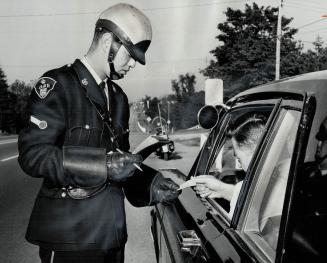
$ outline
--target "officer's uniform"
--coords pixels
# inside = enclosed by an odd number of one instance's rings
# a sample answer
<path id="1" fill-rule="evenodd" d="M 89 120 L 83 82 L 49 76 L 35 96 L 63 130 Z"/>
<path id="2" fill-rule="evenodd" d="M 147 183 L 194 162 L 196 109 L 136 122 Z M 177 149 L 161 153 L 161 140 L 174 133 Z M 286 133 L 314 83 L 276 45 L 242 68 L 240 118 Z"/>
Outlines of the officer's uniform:
<path id="1" fill-rule="evenodd" d="M 129 108 L 127 96 L 118 85 L 108 79 L 109 97 L 109 112 L 104 91 L 99 87 L 90 73 L 80 60 L 76 60 L 73 64 L 49 71 L 43 75 L 34 86 L 28 105 L 28 110 L 31 120 L 19 135 L 19 162 L 23 170 L 30 176 L 44 178 L 42 186 L 37 196 L 27 230 L 26 237 L 28 241 L 48 250 L 64 251 L 99 250 L 106 251 L 117 248 L 123 248 L 127 238 L 124 203 L 124 191 L 131 204 L 138 206 L 149 205 L 149 189 L 155 171 L 148 167 L 142 166 L 146 173 L 139 173 L 136 179 L 131 179 L 123 185 L 112 183 L 105 184 L 103 190 L 88 198 L 76 200 L 69 196 L 67 190 L 72 186 L 81 185 L 86 186 L 93 180 L 92 173 L 106 178 L 106 153 L 114 149 L 113 141 L 117 142 L 121 150 L 129 151 Z M 101 112 L 110 123 L 114 134 L 109 131 L 100 116 Z M 64 162 L 72 164 L 65 167 Z"/>

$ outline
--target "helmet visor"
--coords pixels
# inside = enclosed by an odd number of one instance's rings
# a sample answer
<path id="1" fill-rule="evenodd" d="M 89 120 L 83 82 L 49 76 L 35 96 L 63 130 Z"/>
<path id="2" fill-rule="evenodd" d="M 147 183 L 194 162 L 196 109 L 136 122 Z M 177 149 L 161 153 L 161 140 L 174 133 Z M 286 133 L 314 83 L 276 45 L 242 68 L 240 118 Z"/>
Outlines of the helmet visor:
<path id="1" fill-rule="evenodd" d="M 96 24 L 96 29 L 104 29 L 108 31 L 113 33 L 120 41 L 125 47 L 128 51 L 133 59 L 143 65 L 145 65 L 145 53 L 149 46 L 151 42 L 150 40 L 144 40 L 139 42 L 135 44 L 133 44 L 129 37 L 114 23 L 112 21 L 104 19 L 99 19 Z"/>

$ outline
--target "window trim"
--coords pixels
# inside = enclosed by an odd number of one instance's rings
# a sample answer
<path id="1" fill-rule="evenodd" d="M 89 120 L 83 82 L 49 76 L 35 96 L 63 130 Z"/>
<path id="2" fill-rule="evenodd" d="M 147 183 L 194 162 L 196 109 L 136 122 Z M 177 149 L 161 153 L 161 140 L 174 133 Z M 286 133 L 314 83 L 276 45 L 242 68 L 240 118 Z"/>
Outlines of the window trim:
<path id="1" fill-rule="evenodd" d="M 260 109 L 265 108 L 273 108 L 269 116 L 266 126 L 267 128 L 258 144 L 260 145 L 264 141 L 268 131 L 269 131 L 273 120 L 274 120 L 274 116 L 278 113 L 282 99 L 280 99 L 274 103 L 276 104 L 257 104 L 259 103 L 248 105 L 248 104 L 230 109 L 230 110 L 225 113 L 221 120 L 215 128 L 220 130 L 216 132 L 217 136 L 212 145 L 211 144 L 212 149 L 210 149 L 209 157 L 207 161 L 205 170 L 204 174 L 208 174 L 209 171 L 217 155 L 223 146 L 225 131 L 230 120 L 231 113 L 238 110 L 247 109 L 248 111 Z M 216 211 L 221 214 L 220 216 L 223 220 L 228 226 L 233 226 L 235 215 L 237 211 L 237 207 L 236 207 L 232 218 L 229 218 L 228 213 L 215 201 L 209 198 L 206 198 L 206 201 L 210 203 Z M 260 148 L 257 148 L 252 160 L 249 166 L 249 168 L 254 164 L 254 160 L 256 160 L 259 152 Z M 252 170 L 249 169 L 245 177 L 248 178 Z M 245 184 L 245 179 L 242 187 L 241 192 Z M 194 175 L 197 174 L 197 168 L 196 171 Z M 215 132 L 214 130 L 211 132 Z"/>

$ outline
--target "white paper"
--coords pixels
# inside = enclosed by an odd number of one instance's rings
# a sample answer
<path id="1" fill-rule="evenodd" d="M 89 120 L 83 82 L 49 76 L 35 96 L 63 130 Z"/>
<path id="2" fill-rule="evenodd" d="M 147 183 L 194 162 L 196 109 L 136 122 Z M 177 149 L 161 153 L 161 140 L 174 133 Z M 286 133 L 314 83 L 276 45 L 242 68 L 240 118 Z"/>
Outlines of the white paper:
<path id="1" fill-rule="evenodd" d="M 191 177 L 191 179 L 181 184 L 178 190 L 181 190 L 186 188 L 195 186 L 196 184 L 195 179 L 194 181 Z"/>

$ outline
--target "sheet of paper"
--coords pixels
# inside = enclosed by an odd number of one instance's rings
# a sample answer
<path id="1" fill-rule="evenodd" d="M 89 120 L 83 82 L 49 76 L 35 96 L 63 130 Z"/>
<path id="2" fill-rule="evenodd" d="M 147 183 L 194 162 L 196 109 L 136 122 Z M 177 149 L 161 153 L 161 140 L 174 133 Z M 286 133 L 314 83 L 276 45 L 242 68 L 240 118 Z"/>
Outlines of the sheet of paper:
<path id="1" fill-rule="evenodd" d="M 178 190 L 181 190 L 186 188 L 195 186 L 196 184 L 196 183 L 191 177 L 191 179 L 181 184 Z"/>

